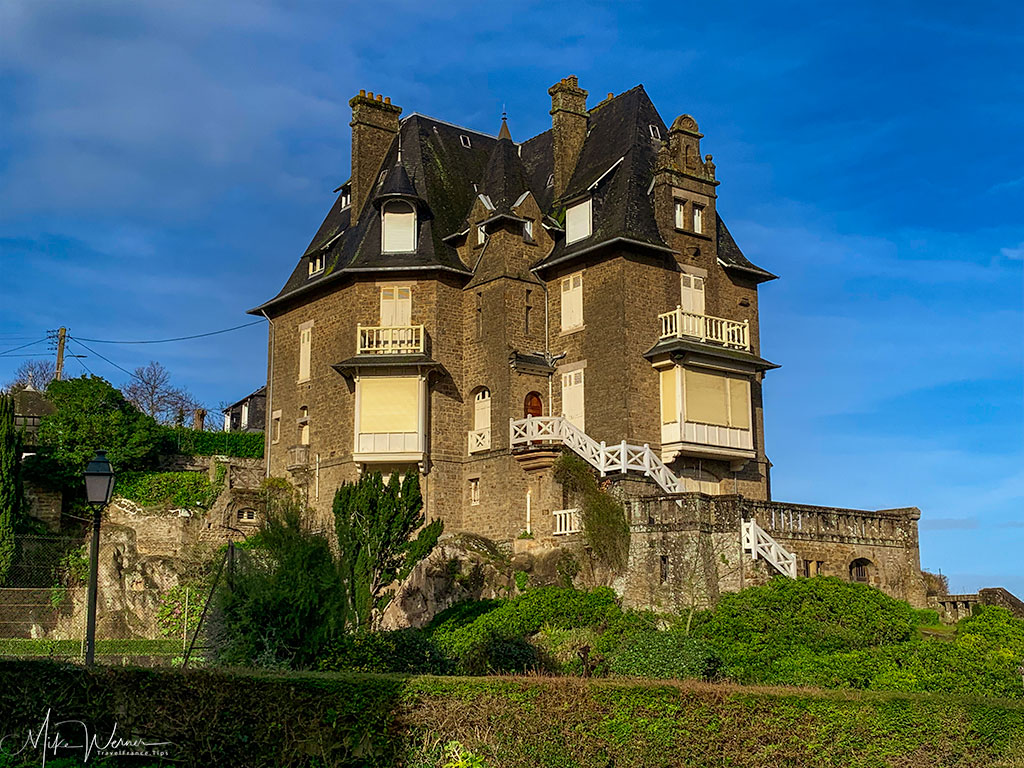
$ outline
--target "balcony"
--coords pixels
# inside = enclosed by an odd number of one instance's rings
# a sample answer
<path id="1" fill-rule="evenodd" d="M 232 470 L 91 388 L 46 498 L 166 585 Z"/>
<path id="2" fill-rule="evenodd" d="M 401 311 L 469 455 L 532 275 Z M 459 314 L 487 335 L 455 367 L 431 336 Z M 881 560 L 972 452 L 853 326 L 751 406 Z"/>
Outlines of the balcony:
<path id="1" fill-rule="evenodd" d="M 471 454 L 489 450 L 491 446 L 491 431 L 489 427 L 468 432 L 468 452 Z"/>
<path id="2" fill-rule="evenodd" d="M 361 355 L 366 354 L 380 355 L 397 354 L 422 354 L 424 350 L 424 325 L 396 326 L 366 326 L 358 325 L 357 330 L 357 353 Z"/>
<path id="3" fill-rule="evenodd" d="M 580 515 L 580 511 L 577 507 L 572 509 L 558 510 L 553 511 L 552 514 L 554 521 L 554 528 L 553 535 L 558 536 L 580 533 L 582 529 Z"/>
<path id="4" fill-rule="evenodd" d="M 301 469 L 307 467 L 309 463 L 310 446 L 305 444 L 291 446 L 287 450 L 287 469 L 290 471 Z"/>
<path id="5" fill-rule="evenodd" d="M 750 351 L 749 321 L 737 321 L 711 316 L 686 312 L 677 306 L 675 310 L 659 315 L 661 326 L 661 339 L 690 338 L 723 346 Z"/>

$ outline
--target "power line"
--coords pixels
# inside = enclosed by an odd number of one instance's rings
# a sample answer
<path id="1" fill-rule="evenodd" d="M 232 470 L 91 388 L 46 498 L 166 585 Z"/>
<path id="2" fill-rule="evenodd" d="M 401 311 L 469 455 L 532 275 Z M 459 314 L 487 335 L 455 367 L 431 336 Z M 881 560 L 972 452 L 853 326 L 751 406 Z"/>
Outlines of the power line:
<path id="1" fill-rule="evenodd" d="M 68 336 L 69 339 L 85 349 L 131 377 L 135 379 L 135 374 L 131 372 L 84 344 L 78 339 Z"/>
<path id="2" fill-rule="evenodd" d="M 257 320 L 252 322 L 237 326 L 216 331 L 193 335 L 166 339 L 152 340 L 110 340 L 88 339 L 76 339 L 80 342 L 85 341 L 93 343 L 118 344 L 155 344 L 166 343 L 196 339 L 226 333 L 259 324 L 263 322 L 262 320 Z"/>
<path id="3" fill-rule="evenodd" d="M 41 343 L 48 341 L 48 338 L 44 338 L 13 348 L 9 349 L 3 352 L 0 352 L 0 356 L 5 356 L 12 352 L 14 352 Z"/>

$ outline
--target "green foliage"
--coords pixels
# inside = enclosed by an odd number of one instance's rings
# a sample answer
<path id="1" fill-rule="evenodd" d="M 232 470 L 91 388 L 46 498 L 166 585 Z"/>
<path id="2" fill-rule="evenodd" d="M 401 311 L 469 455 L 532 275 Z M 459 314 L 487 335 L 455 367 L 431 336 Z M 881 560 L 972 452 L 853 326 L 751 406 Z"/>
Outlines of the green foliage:
<path id="1" fill-rule="evenodd" d="M 159 431 L 163 452 L 197 456 L 226 456 L 244 458 L 263 458 L 265 443 L 264 432 L 230 432 L 220 431 L 216 432 L 190 429 L 186 427 L 160 426 Z"/>
<path id="2" fill-rule="evenodd" d="M 658 631 L 632 635 L 610 658 L 609 665 L 611 672 L 620 675 L 653 678 L 691 678 L 712 679 L 718 676 L 721 664 L 719 657 L 708 642 L 671 631 Z"/>
<path id="3" fill-rule="evenodd" d="M 948 577 L 940 573 L 937 574 L 922 570 L 921 575 L 925 582 L 927 596 L 947 596 L 949 593 L 949 586 Z"/>
<path id="4" fill-rule="evenodd" d="M 347 624 L 352 629 L 365 629 L 369 627 L 375 611 L 383 611 L 392 596 L 384 591 L 397 581 L 403 580 L 419 562 L 432 551 L 443 529 L 442 520 L 435 520 L 424 526 L 423 504 L 417 472 L 409 472 L 401 481 L 398 474 L 394 472 L 386 486 L 380 473 L 365 474 L 357 483 L 344 483 L 336 492 L 333 507 L 344 595 L 348 609 Z"/>
<path id="5" fill-rule="evenodd" d="M 209 585 L 198 583 L 188 583 L 175 586 L 162 595 L 157 615 L 157 626 L 164 637 L 182 638 L 184 632 L 190 639 L 199 625 L 199 621 L 209 597 Z"/>
<path id="6" fill-rule="evenodd" d="M 46 395 L 56 410 L 41 419 L 38 436 L 42 449 L 30 465 L 34 477 L 45 483 L 78 493 L 84 489 L 83 469 L 97 450 L 105 450 L 115 472 L 141 471 L 151 468 L 159 451 L 160 441 L 159 427 L 153 419 L 143 414 L 104 379 L 94 376 L 50 382 Z"/>
<path id="7" fill-rule="evenodd" d="M 906 641 L 912 636 L 915 624 L 910 606 L 866 585 L 845 582 L 833 577 L 816 577 L 808 579 L 775 578 L 768 585 L 723 595 L 715 610 L 693 628 L 693 634 L 707 639 L 717 648 L 725 661 L 728 674 L 741 681 L 764 679 L 778 659 L 804 652 L 823 653 L 853 650 Z"/>
<path id="8" fill-rule="evenodd" d="M 231 585 L 217 591 L 209 619 L 214 661 L 226 665 L 248 665 L 272 668 L 311 668 L 342 633 L 346 616 L 345 585 L 326 538 L 302 528 L 301 508 L 293 497 L 279 497 L 270 507 L 263 527 L 257 535 L 249 540 L 250 548 L 238 553 Z"/>
<path id="9" fill-rule="evenodd" d="M 23 491 L 20 473 L 20 439 L 15 427 L 14 418 L 14 398 L 7 394 L 0 394 L 0 587 L 4 584 L 8 577 L 16 555 L 15 531 L 21 517 L 23 504 Z"/>
<path id="10" fill-rule="evenodd" d="M 54 581 L 50 593 L 50 603 L 53 608 L 59 607 L 67 597 L 68 588 L 80 586 L 87 580 L 89 573 L 89 563 L 87 545 L 83 544 L 79 546 L 70 548 L 61 555 L 54 569 L 53 576 Z"/>
<path id="11" fill-rule="evenodd" d="M 554 477 L 570 494 L 579 500 L 581 521 L 586 541 L 597 560 L 615 572 L 622 572 L 627 565 L 630 538 L 629 527 L 623 506 L 609 493 L 599 485 L 589 465 L 575 454 L 565 453 L 556 461 L 553 469 Z"/>
<path id="12" fill-rule="evenodd" d="M 918 626 L 938 626 L 940 622 L 939 613 L 934 609 L 913 609 L 913 613 L 915 622 Z"/>
<path id="13" fill-rule="evenodd" d="M 84 720 L 97 735 L 109 734 L 116 721 L 118 732 L 173 744 L 166 759 L 176 765 L 286 768 L 340 766 L 434 768 L 456 761 L 514 768 L 575 768 L 707 766 L 814 768 L 889 768 L 919 766 L 974 768 L 1021 765 L 1024 747 L 1024 704 L 995 699 L 906 694 L 743 691 L 730 687 L 552 679 L 467 679 L 333 673 L 261 674 L 216 671 L 73 666 L 39 661 L 0 661 L 0 716 L 5 733 L 23 739 L 29 728 L 39 729 L 41 712 Z"/>
<path id="14" fill-rule="evenodd" d="M 341 636 L 326 652 L 317 665 L 319 669 L 325 671 L 348 671 L 382 673 L 423 674 L 443 675 L 450 672 L 450 664 L 425 632 L 413 628 L 392 631 L 362 632 Z"/>
<path id="15" fill-rule="evenodd" d="M 119 474 L 116 478 L 115 493 L 120 496 L 143 505 L 164 505 L 174 508 L 199 509 L 208 509 L 216 499 L 222 489 L 222 484 L 211 482 L 205 473 L 184 471 L 185 472 L 131 472 Z"/>
<path id="16" fill-rule="evenodd" d="M 529 582 L 529 574 L 525 571 L 520 570 L 515 572 L 514 577 L 517 590 L 521 592 L 525 590 Z"/>
<path id="17" fill-rule="evenodd" d="M 463 746 L 459 741 L 454 740 L 446 743 L 444 748 L 447 760 L 444 764 L 443 768 L 487 768 L 487 764 L 481 756 L 475 754 Z"/>
<path id="18" fill-rule="evenodd" d="M 520 671 L 536 666 L 539 662 L 535 649 L 525 642 L 525 638 L 536 633 L 545 625 L 557 628 L 575 628 L 602 624 L 622 614 L 613 592 L 607 588 L 600 588 L 589 592 L 553 587 L 537 587 L 484 613 L 468 623 L 459 623 L 448 617 L 430 627 L 431 636 L 441 650 L 454 660 L 459 671 L 468 674 L 482 674 L 492 671 Z"/>

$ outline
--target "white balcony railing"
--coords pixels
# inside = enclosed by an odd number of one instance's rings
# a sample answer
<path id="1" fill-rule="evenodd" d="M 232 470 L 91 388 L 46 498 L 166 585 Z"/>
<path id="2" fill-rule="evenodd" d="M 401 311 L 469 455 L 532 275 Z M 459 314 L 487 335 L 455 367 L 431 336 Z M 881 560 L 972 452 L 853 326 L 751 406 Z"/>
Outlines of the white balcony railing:
<path id="1" fill-rule="evenodd" d="M 797 575 L 797 556 L 787 550 L 765 531 L 753 519 L 742 522 L 742 539 L 744 549 L 751 553 L 753 561 L 761 557 L 782 574 L 795 579 Z"/>
<path id="2" fill-rule="evenodd" d="M 468 452 L 471 454 L 484 451 L 489 450 L 491 446 L 491 431 L 488 426 L 487 428 L 469 431 L 468 436 Z"/>
<path id="3" fill-rule="evenodd" d="M 573 509 L 557 510 L 552 512 L 554 523 L 554 535 L 567 535 L 581 532 L 580 512 L 578 508 L 571 508 Z"/>
<path id="4" fill-rule="evenodd" d="M 424 352 L 424 325 L 406 326 L 366 326 L 358 325 L 357 330 L 357 354 L 412 354 Z"/>
<path id="5" fill-rule="evenodd" d="M 661 339 L 676 338 L 694 338 L 704 342 L 710 342 L 746 350 L 750 350 L 749 321 L 738 321 L 683 311 L 678 305 L 675 310 L 659 315 L 661 326 Z"/>

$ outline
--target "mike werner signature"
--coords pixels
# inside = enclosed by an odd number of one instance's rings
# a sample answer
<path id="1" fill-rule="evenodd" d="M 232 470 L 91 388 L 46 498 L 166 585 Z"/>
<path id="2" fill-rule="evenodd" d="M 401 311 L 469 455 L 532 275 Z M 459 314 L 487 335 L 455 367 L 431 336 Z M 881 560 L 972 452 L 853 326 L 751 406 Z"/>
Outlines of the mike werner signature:
<path id="1" fill-rule="evenodd" d="M 46 765 L 47 757 L 57 757 L 57 750 L 78 750 L 82 752 L 84 763 L 94 754 L 106 757 L 118 755 L 149 756 L 167 756 L 167 750 L 162 748 L 172 746 L 172 742 L 153 742 L 140 738 L 123 738 L 117 735 L 117 722 L 105 740 L 100 734 L 91 731 L 89 725 L 83 721 L 74 719 L 53 721 L 52 710 L 48 709 L 39 729 L 29 730 L 23 742 L 18 746 L 16 736 L 6 735 L 0 737 L 0 755 L 18 756 L 42 748 L 42 767 Z"/>

